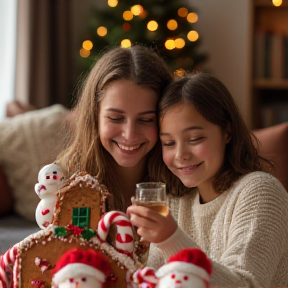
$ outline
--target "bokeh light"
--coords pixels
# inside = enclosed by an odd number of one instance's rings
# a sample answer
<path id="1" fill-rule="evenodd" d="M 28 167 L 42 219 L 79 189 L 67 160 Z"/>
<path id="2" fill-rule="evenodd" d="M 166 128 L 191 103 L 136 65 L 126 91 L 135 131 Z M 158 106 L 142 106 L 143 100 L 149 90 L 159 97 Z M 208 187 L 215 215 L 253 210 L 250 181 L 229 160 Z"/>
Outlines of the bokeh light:
<path id="1" fill-rule="evenodd" d="M 143 10 L 143 6 L 142 6 L 138 4 L 139 5 L 135 5 L 131 7 L 131 12 L 134 14 L 132 15 L 138 16 Z"/>
<path id="2" fill-rule="evenodd" d="M 188 14 L 188 9 L 184 7 L 182 7 L 178 9 L 178 15 L 181 17 L 186 17 Z"/>
<path id="3" fill-rule="evenodd" d="M 185 40 L 181 38 L 178 38 L 174 40 L 175 46 L 176 48 L 181 49 L 185 46 Z"/>
<path id="4" fill-rule="evenodd" d="M 282 0 L 272 0 L 273 5 L 277 7 L 281 6 L 282 4 Z"/>
<path id="5" fill-rule="evenodd" d="M 198 32 L 194 30 L 191 30 L 187 35 L 188 40 L 192 42 L 194 42 L 198 40 L 199 36 Z"/>
<path id="6" fill-rule="evenodd" d="M 85 58 L 89 57 L 90 53 L 90 51 L 83 48 L 81 48 L 79 52 L 79 53 L 82 58 Z"/>
<path id="7" fill-rule="evenodd" d="M 123 15 L 123 19 L 127 21 L 129 21 L 133 19 L 133 13 L 130 11 L 124 11 Z"/>
<path id="8" fill-rule="evenodd" d="M 177 21 L 173 19 L 172 19 L 168 21 L 167 23 L 167 27 L 169 30 L 173 30 L 172 31 L 177 29 L 178 25 Z"/>
<path id="9" fill-rule="evenodd" d="M 123 22 L 122 28 L 125 32 L 129 31 L 131 29 L 131 25 L 129 23 L 125 22 L 124 24 Z"/>
<path id="10" fill-rule="evenodd" d="M 198 15 L 196 13 L 192 12 L 188 14 L 187 17 L 187 21 L 191 23 L 196 23 L 198 20 Z"/>
<path id="11" fill-rule="evenodd" d="M 108 0 L 107 2 L 108 6 L 112 7 L 116 7 L 118 4 L 118 0 Z"/>
<path id="12" fill-rule="evenodd" d="M 171 39 L 165 41 L 165 45 L 166 49 L 171 50 L 173 50 L 175 47 L 175 41 Z"/>
<path id="13" fill-rule="evenodd" d="M 138 15 L 141 19 L 145 19 L 148 13 L 147 11 L 143 9 L 143 11 Z"/>
<path id="14" fill-rule="evenodd" d="M 174 71 L 174 75 L 180 77 L 186 74 L 186 71 L 182 68 L 180 68 Z"/>
<path id="15" fill-rule="evenodd" d="M 88 51 L 92 49 L 93 45 L 93 43 L 89 40 L 84 40 L 86 41 L 83 41 L 82 46 L 85 50 L 89 50 Z"/>
<path id="16" fill-rule="evenodd" d="M 148 22 L 147 25 L 147 29 L 150 31 L 156 31 L 158 28 L 158 23 L 156 21 L 152 20 Z"/>
<path id="17" fill-rule="evenodd" d="M 128 39 L 123 39 L 121 42 L 121 47 L 126 48 L 132 47 L 130 46 L 132 45 L 130 40 Z"/>
<path id="18" fill-rule="evenodd" d="M 101 27 L 98 27 L 97 31 L 96 31 L 99 36 L 103 37 L 107 35 L 107 28 L 103 26 L 99 26 Z"/>

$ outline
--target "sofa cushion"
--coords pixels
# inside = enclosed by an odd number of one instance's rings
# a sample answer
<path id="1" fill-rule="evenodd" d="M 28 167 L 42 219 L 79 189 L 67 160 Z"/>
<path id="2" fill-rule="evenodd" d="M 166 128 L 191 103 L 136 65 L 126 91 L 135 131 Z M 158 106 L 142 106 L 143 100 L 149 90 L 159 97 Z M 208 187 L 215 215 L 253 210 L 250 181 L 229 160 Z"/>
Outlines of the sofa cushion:
<path id="1" fill-rule="evenodd" d="M 61 137 L 61 129 L 65 129 L 64 121 L 68 113 L 68 109 L 61 105 L 57 104 L 52 106 L 34 111 L 30 111 L 10 118 L 6 118 L 0 122 L 0 165 L 7 177 L 9 185 L 12 191 L 12 195 L 14 199 L 14 209 L 16 213 L 30 220 L 35 221 L 35 210 L 40 200 L 34 190 L 34 186 L 37 181 L 39 170 L 45 165 L 54 161 L 61 148 L 59 144 Z"/>
<path id="2" fill-rule="evenodd" d="M 257 137 L 261 144 L 260 149 L 260 155 L 267 159 L 272 161 L 275 165 L 275 169 L 271 171 L 265 171 L 269 172 L 277 178 L 282 184 L 288 192 L 288 148 L 287 150 L 288 144 L 288 121 L 283 123 L 266 128 L 255 130 L 254 129 L 253 134 Z"/>

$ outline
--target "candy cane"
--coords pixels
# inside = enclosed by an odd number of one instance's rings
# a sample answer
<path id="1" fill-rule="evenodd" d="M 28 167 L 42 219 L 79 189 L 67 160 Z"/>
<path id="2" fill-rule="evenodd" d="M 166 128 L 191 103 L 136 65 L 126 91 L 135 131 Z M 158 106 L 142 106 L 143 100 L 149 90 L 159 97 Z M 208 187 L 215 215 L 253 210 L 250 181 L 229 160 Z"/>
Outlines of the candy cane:
<path id="1" fill-rule="evenodd" d="M 11 286 L 12 278 L 13 268 L 18 252 L 18 247 L 17 249 L 18 244 L 16 244 L 5 253 L 6 254 L 0 255 L 0 288 L 8 288 Z"/>
<path id="2" fill-rule="evenodd" d="M 98 231 L 97 229 L 98 236 L 102 241 L 106 241 L 107 236 L 109 232 L 110 226 L 114 223 L 117 229 L 116 242 L 116 249 L 122 251 L 132 253 L 134 246 L 134 239 L 133 228 L 131 223 L 128 217 L 125 213 L 118 211 L 110 211 L 104 215 L 98 224 Z"/>
<path id="3" fill-rule="evenodd" d="M 139 288 L 155 288 L 157 284 L 158 280 L 158 279 L 155 274 L 155 270 L 153 268 L 149 267 L 145 267 L 142 269 L 138 269 L 133 275 L 133 281 L 139 285 Z"/>

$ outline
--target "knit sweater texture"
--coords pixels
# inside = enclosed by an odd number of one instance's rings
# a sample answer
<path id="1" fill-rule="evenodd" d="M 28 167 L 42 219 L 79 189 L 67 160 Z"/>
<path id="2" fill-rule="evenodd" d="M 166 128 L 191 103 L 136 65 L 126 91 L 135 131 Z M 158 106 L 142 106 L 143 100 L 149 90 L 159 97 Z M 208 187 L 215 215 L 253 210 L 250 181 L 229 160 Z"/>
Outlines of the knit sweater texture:
<path id="1" fill-rule="evenodd" d="M 172 236 L 161 243 L 151 245 L 148 262 L 148 266 L 159 268 L 173 255 L 184 248 L 193 247 L 199 247 L 209 256 L 213 264 L 213 270 L 211 282 L 212 287 L 227 287 L 231 288 L 246 287 L 288 287 L 288 194 L 279 181 L 271 175 L 263 172 L 254 172 L 240 178 L 231 188 L 209 203 L 201 204 L 198 191 L 194 189 L 183 197 L 168 196 L 170 211 L 178 224 L 178 228 Z"/>

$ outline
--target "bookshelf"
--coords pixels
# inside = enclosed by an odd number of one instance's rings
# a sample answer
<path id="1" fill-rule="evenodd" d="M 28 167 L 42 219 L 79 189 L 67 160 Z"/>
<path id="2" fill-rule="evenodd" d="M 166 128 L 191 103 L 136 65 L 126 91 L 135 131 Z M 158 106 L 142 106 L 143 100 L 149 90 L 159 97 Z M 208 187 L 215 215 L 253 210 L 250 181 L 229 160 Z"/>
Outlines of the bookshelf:
<path id="1" fill-rule="evenodd" d="M 272 0 L 253 0 L 252 3 L 253 47 L 252 51 L 253 72 L 251 100 L 252 116 L 252 126 L 254 129 L 266 127 L 288 121 L 288 0 L 283 0 L 281 6 L 277 7 L 272 4 Z"/>

